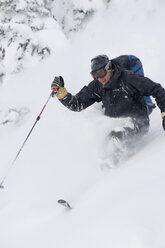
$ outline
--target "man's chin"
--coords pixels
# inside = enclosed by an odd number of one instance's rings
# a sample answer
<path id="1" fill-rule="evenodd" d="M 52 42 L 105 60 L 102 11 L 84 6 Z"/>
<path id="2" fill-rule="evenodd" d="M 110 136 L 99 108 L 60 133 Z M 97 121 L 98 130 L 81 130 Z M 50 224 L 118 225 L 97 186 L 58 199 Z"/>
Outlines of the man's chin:
<path id="1" fill-rule="evenodd" d="M 103 85 L 104 85 L 109 81 L 105 80 L 103 81 L 98 81 Z"/>

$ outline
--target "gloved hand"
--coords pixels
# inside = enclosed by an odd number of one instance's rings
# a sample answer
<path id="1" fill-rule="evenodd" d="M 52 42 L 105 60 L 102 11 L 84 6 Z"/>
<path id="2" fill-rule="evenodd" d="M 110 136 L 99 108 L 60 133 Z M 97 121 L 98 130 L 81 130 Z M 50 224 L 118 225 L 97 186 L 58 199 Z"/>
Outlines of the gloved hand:
<path id="1" fill-rule="evenodd" d="M 51 85 L 52 92 L 52 96 L 56 95 L 58 99 L 62 99 L 67 95 L 67 91 L 64 87 L 64 78 L 63 80 L 62 76 L 58 76 L 58 77 L 56 76 L 53 81 Z"/>
<path id="2" fill-rule="evenodd" d="M 165 132 L 165 117 L 163 117 L 162 125 Z"/>
<path id="3" fill-rule="evenodd" d="M 58 91 L 60 87 L 64 87 L 64 81 L 62 77 L 63 76 L 57 76 L 59 77 L 56 76 L 53 81 L 51 85 L 51 88 L 52 90 L 55 94 L 59 92 Z"/>

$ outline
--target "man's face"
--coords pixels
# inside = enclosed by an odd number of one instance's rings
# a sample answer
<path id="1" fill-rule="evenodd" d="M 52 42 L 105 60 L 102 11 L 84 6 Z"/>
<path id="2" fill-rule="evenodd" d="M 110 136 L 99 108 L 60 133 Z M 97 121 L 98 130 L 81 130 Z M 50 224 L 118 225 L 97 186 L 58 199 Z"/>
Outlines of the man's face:
<path id="1" fill-rule="evenodd" d="M 108 70 L 106 74 L 103 78 L 98 78 L 97 80 L 103 85 L 104 85 L 109 81 L 113 74 L 113 71 L 112 70 Z"/>

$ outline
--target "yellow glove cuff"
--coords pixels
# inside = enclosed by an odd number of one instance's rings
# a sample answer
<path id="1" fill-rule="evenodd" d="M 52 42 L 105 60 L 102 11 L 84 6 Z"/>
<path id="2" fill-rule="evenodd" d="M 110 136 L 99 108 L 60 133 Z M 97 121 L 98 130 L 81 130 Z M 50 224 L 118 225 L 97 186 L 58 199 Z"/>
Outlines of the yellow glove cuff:
<path id="1" fill-rule="evenodd" d="M 57 96 L 58 99 L 62 99 L 66 96 L 68 92 L 67 92 L 66 88 L 62 87 L 60 87 L 58 91 L 56 96 Z"/>
<path id="2" fill-rule="evenodd" d="M 161 114 L 162 120 L 165 116 L 165 112 L 162 112 Z"/>

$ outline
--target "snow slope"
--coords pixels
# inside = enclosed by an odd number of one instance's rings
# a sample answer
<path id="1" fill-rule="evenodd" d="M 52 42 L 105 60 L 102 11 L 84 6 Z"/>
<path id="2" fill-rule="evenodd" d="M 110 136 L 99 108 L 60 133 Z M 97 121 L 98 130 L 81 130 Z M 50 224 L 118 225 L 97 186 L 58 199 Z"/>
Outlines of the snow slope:
<path id="1" fill-rule="evenodd" d="M 165 202 L 164 198 L 165 188 L 165 172 L 163 156 L 165 142 L 164 137 L 164 132 L 161 126 L 160 112 L 158 107 L 151 116 L 151 128 L 149 133 L 142 142 L 143 146 L 136 154 L 118 168 L 101 170 L 100 165 L 100 153 L 102 153 L 102 144 L 108 132 L 117 124 L 118 120 L 112 120 L 104 116 L 97 105 L 93 106 L 81 113 L 73 113 L 60 104 L 56 98 L 50 100 L 45 110 L 16 162 L 11 166 L 13 160 L 50 94 L 50 84 L 55 75 L 63 75 L 68 91 L 75 93 L 85 84 L 91 80 L 89 72 L 90 68 L 90 59 L 100 53 L 106 53 L 112 57 L 122 54 L 135 54 L 142 59 L 146 75 L 165 86 L 164 79 L 164 42 L 165 34 L 163 29 L 165 5 L 163 0 L 152 1 L 115 0 L 111 2 L 110 7 L 98 13 L 82 30 L 70 37 L 68 42 L 61 40 L 62 48 L 51 57 L 39 64 L 7 79 L 0 92 L 1 121 L 7 114 L 11 122 L 0 126 L 1 140 L 0 175 L 1 179 L 12 168 L 5 181 L 5 189 L 0 191 L 0 247 L 7 248 L 38 247 L 42 248 L 87 247 L 99 248 L 103 247 L 152 248 L 165 248 Z M 59 198 L 67 199 L 74 208 L 68 212 L 56 203 Z M 8 109 L 18 110 L 9 113 Z"/>

